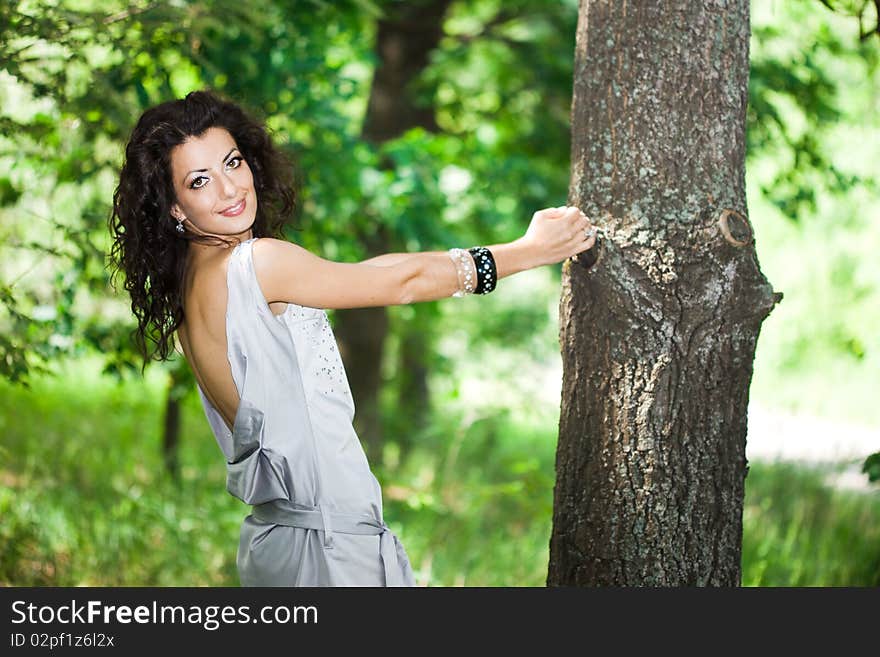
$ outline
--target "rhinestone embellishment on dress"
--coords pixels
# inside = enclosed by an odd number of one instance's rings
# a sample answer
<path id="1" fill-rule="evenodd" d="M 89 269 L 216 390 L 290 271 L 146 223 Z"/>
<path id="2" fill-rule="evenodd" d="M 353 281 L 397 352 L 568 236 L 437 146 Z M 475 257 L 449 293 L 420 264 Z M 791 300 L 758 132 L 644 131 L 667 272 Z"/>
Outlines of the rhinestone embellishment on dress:
<path id="1" fill-rule="evenodd" d="M 301 358 L 305 367 L 311 366 L 312 379 L 315 383 L 316 390 L 326 395 L 341 393 L 348 396 L 350 392 L 343 364 L 328 316 L 324 310 L 299 306 L 295 304 L 290 304 L 289 326 L 294 338 L 294 342 L 302 346 Z"/>

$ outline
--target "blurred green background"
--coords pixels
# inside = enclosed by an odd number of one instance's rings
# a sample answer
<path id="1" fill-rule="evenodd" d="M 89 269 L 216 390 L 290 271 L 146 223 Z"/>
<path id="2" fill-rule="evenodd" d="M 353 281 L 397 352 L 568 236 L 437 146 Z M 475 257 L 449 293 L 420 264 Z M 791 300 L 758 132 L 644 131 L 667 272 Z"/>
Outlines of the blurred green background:
<path id="1" fill-rule="evenodd" d="M 359 235 L 386 230 L 400 250 L 431 250 L 514 239 L 523 233 L 534 210 L 566 203 L 569 169 L 569 113 L 577 1 L 451 1 L 442 22 L 443 36 L 413 83 L 412 93 L 435 117 L 438 131 L 414 128 L 379 145 L 361 137 L 372 77 L 378 21 L 413 3 L 357 1 L 130 3 L 97 0 L 11 1 L 0 10 L 0 585 L 238 585 L 234 557 L 245 506 L 225 492 L 225 466 L 191 383 L 174 363 L 150 365 L 142 378 L 129 333 L 134 326 L 127 299 L 109 284 L 105 263 L 110 240 L 106 223 L 126 136 L 142 110 L 207 85 L 242 102 L 265 119 L 296 162 L 303 199 L 291 239 L 327 258 L 352 261 L 369 257 Z M 749 459 L 744 516 L 743 584 L 751 586 L 880 585 L 880 497 L 863 464 L 880 446 L 880 302 L 880 224 L 877 145 L 880 116 L 879 35 L 859 39 L 859 19 L 815 1 L 753 2 L 747 174 L 748 202 L 761 269 L 785 297 L 762 326 L 750 396 Z M 384 491 L 386 520 L 407 548 L 420 585 L 542 586 L 547 572 L 561 373 L 557 317 L 561 266 L 530 270 L 505 280 L 493 295 L 390 308 L 380 405 L 386 433 L 382 457 L 372 464 Z M 418 422 L 399 404 L 409 380 L 401 369 L 403 342 L 414 330 L 425 336 L 430 412 Z M 169 394 L 181 404 L 178 478 L 169 475 L 162 458 L 163 419 Z M 862 27 L 877 24 L 869 2 Z"/>

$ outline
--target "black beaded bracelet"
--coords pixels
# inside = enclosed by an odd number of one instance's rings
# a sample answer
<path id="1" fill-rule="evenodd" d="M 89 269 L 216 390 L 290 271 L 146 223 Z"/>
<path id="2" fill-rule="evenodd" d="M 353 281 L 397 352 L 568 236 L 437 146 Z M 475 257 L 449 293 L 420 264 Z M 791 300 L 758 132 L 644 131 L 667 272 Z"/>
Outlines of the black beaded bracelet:
<path id="1" fill-rule="evenodd" d="M 473 294 L 488 294 L 494 290 L 497 282 L 497 275 L 495 261 L 489 249 L 481 246 L 476 246 L 468 249 L 469 253 L 473 256 L 477 271 L 477 286 Z"/>

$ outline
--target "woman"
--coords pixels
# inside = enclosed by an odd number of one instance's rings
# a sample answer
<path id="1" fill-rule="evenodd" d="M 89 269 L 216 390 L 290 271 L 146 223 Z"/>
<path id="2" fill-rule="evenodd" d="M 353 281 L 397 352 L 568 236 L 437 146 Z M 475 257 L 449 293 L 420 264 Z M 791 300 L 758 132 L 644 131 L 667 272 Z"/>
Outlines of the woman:
<path id="1" fill-rule="evenodd" d="M 128 142 L 109 227 L 115 238 L 111 254 L 115 267 L 123 271 L 139 325 L 135 337 L 144 358 L 168 358 L 174 331 L 195 377 L 205 414 L 227 462 L 227 491 L 254 507 L 241 526 L 237 565 L 242 586 L 413 586 L 413 573 L 404 548 L 383 521 L 381 492 L 352 425 L 354 406 L 344 369 L 325 310 L 406 304 L 492 291 L 498 279 L 533 267 L 557 263 L 592 247 L 596 232 L 577 208 L 552 208 L 535 213 L 525 235 L 510 243 L 445 251 L 385 254 L 356 264 L 327 261 L 282 238 L 281 229 L 295 202 L 288 166 L 262 126 L 234 104 L 204 90 L 149 109 L 140 118 Z M 156 349 L 148 355 L 146 336 L 156 341 Z"/>

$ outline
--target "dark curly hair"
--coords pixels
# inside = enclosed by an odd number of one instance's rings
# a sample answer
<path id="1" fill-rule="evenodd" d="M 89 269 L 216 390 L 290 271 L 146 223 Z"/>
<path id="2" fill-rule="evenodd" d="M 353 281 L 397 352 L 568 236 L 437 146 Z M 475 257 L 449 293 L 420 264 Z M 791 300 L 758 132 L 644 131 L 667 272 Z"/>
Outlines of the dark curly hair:
<path id="1" fill-rule="evenodd" d="M 146 110 L 139 119 L 130 136 L 118 185 L 114 193 L 109 228 L 114 238 L 110 253 L 112 267 L 111 282 L 120 269 L 125 275 L 124 288 L 130 293 L 132 310 L 138 320 L 138 327 L 131 333 L 144 360 L 141 374 L 150 360 L 167 360 L 173 348 L 173 334 L 183 321 L 182 288 L 189 240 L 215 245 L 233 243 L 220 237 L 178 233 L 170 210 L 176 199 L 171 177 L 171 150 L 191 137 L 198 137 L 211 127 L 224 127 L 232 136 L 252 172 L 258 203 L 252 231 L 254 237 L 280 237 L 284 225 L 295 208 L 297 199 L 293 165 L 273 143 L 266 128 L 237 105 L 209 90 L 190 92 L 185 98 L 163 103 Z M 156 345 L 151 352 L 148 347 L 148 339 Z"/>

